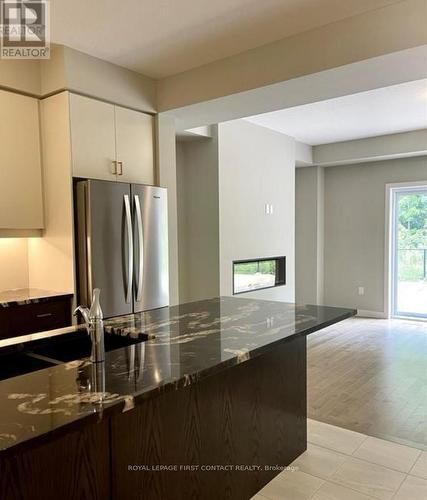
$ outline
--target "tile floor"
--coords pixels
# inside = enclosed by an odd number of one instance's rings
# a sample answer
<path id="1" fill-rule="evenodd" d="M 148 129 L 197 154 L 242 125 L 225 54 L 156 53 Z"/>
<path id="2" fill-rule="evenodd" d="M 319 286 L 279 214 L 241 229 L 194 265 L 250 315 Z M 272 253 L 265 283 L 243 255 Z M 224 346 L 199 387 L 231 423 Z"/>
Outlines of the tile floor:
<path id="1" fill-rule="evenodd" d="M 385 500 L 427 500 L 427 452 L 369 436 L 309 419 L 308 424 L 308 450 L 291 464 L 292 470 L 283 471 L 262 489 L 252 500 L 370 500 L 374 499 Z"/>

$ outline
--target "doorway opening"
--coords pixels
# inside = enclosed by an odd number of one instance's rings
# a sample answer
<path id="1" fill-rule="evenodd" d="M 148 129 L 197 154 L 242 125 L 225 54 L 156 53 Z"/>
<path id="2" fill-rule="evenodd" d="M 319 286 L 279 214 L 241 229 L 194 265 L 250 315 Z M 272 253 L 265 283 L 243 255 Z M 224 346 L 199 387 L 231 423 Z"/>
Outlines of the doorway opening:
<path id="1" fill-rule="evenodd" d="M 427 320 L 427 183 L 415 185 L 396 187 L 391 187 L 391 218 L 390 246 L 391 253 L 390 280 L 391 316 L 398 318 L 415 318 Z"/>

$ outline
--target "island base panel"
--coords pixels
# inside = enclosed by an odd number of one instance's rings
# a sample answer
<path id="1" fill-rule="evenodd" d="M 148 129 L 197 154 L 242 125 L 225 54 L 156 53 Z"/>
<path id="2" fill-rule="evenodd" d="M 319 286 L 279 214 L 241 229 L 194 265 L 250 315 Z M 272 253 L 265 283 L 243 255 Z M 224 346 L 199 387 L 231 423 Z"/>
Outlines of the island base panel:
<path id="1" fill-rule="evenodd" d="M 249 499 L 280 472 L 280 467 L 287 466 L 306 449 L 306 336 L 298 336 L 279 346 L 270 352 L 250 360 L 184 388 L 148 400 L 130 412 L 114 416 L 111 421 L 112 469 L 112 498 L 130 500 Z M 172 470 L 156 470 L 166 466 Z"/>
<path id="2" fill-rule="evenodd" d="M 109 424 L 107 420 L 94 424 L 86 424 L 83 428 L 32 447 L 26 450 L 13 453 L 0 459 L 0 500 L 105 500 L 110 498 L 110 483 Z"/>

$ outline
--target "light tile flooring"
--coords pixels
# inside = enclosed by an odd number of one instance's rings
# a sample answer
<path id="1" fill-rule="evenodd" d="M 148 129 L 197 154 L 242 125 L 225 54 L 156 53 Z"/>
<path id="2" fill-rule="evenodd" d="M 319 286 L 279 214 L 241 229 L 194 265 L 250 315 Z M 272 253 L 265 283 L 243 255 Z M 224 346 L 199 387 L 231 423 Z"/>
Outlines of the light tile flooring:
<path id="1" fill-rule="evenodd" d="M 290 468 L 279 474 L 256 495 L 252 500 L 368 500 L 372 499 L 387 500 L 425 500 L 427 496 L 427 452 L 417 449 L 376 438 L 352 431 L 309 419 L 308 424 L 308 450 L 291 464 Z"/>

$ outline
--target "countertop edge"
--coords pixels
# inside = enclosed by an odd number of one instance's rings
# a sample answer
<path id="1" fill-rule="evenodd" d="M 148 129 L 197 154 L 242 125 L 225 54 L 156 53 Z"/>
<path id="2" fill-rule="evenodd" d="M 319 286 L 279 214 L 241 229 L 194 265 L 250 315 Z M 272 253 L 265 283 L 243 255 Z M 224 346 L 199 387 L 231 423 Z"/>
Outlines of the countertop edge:
<path id="1" fill-rule="evenodd" d="M 1 297 L 2 293 L 0 291 L 0 308 L 9 309 L 7 308 L 16 307 L 32 304 L 42 303 L 52 301 L 63 298 L 72 297 L 75 295 L 71 292 L 46 292 L 46 294 L 42 294 L 39 296 L 24 295 L 24 294 L 20 297 L 14 297 L 7 299 Z"/>

